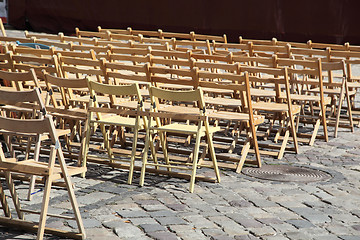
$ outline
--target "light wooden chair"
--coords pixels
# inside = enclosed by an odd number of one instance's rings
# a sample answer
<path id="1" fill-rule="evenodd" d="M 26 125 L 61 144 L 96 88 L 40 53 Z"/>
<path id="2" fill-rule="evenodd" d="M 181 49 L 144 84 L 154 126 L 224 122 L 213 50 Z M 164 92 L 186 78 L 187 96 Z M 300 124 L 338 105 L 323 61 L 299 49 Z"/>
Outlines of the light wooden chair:
<path id="1" fill-rule="evenodd" d="M 305 141 L 312 146 L 316 138 L 321 138 L 328 142 L 327 119 L 327 108 L 331 103 L 331 98 L 324 95 L 324 88 L 322 66 L 320 58 L 314 60 L 275 58 L 274 61 L 278 67 L 288 67 L 289 79 L 291 94 L 291 98 L 296 104 L 301 106 L 302 108 L 301 112 L 297 119 L 297 128 L 300 129 L 300 123 L 304 123 L 304 127 L 312 123 L 313 127 L 312 133 L 297 132 L 297 136 L 299 137 L 299 141 Z M 323 126 L 323 135 L 318 135 L 319 127 Z M 308 91 L 312 89 L 318 89 L 318 93 L 315 94 Z M 280 98 L 286 98 L 284 93 Z"/>
<path id="2" fill-rule="evenodd" d="M 51 116 L 45 114 L 45 118 L 35 119 L 17 119 L 0 116 L 0 130 L 2 133 L 34 138 L 37 139 L 37 146 L 39 149 L 42 136 L 48 136 L 51 140 L 52 145 L 49 158 L 47 162 L 37 161 L 38 153 L 35 152 L 34 159 L 28 159 L 20 161 L 13 157 L 7 158 L 0 147 L 0 170 L 4 173 L 6 181 L 9 186 L 10 193 L 19 219 L 13 218 L 2 186 L 0 184 L 0 194 L 2 206 L 5 216 L 0 218 L 0 224 L 21 227 L 28 230 L 37 231 L 37 239 L 43 239 L 44 232 L 80 239 L 85 239 L 85 232 L 84 228 L 76 200 L 70 176 L 82 173 L 87 169 L 83 167 L 74 167 L 66 165 L 60 143 L 55 128 L 54 123 Z M 19 174 L 24 174 L 28 176 L 38 176 L 42 177 L 45 188 L 40 212 L 25 209 L 20 206 L 20 200 L 16 191 L 13 179 L 15 177 L 14 173 Z M 48 207 L 52 183 L 62 179 L 65 181 L 65 187 L 66 187 L 75 217 L 67 217 L 54 214 L 48 213 Z M 0 103 L 11 104 L 17 104 L 20 102 L 31 102 L 40 100 L 39 89 L 32 90 L 34 91 L 20 92 L 3 92 L 0 96 Z M 45 227 L 46 219 L 47 216 L 74 219 L 78 226 L 79 233 L 69 232 L 62 230 L 49 228 Z M 24 213 L 40 214 L 39 223 L 29 222 L 24 220 Z M 55 164 L 56 156 L 60 164 Z"/>
<path id="3" fill-rule="evenodd" d="M 266 130 L 266 135 L 270 135 L 276 120 L 280 122 L 273 141 L 277 142 L 281 140 L 279 135 L 283 134 L 282 141 L 280 146 L 270 145 L 258 145 L 273 149 L 279 149 L 278 152 L 272 150 L 267 153 L 280 159 L 283 157 L 285 149 L 287 148 L 297 153 L 299 152 L 296 130 L 295 117 L 299 115 L 301 107 L 292 103 L 290 92 L 290 86 L 288 76 L 287 67 L 278 69 L 274 68 L 257 67 L 247 66 L 240 66 L 241 72 L 248 72 L 249 74 L 250 83 L 274 84 L 275 101 L 266 101 L 266 98 L 273 99 L 274 95 L 264 91 L 262 98 L 265 100 L 258 101 L 253 103 L 253 109 L 261 113 L 270 113 L 268 117 L 270 125 Z M 294 147 L 290 149 L 287 146 L 291 134 Z M 286 101 L 278 100 L 283 90 L 286 97 Z M 281 85 L 284 87 L 282 91 Z"/>
<path id="4" fill-rule="evenodd" d="M 135 114 L 138 111 L 143 111 L 143 103 L 138 84 L 134 83 L 130 85 L 111 85 L 103 84 L 92 81 L 88 81 L 88 85 L 90 90 L 91 98 L 90 104 L 88 110 L 88 120 L 84 148 L 82 154 L 82 165 L 86 166 L 87 160 L 90 156 L 88 153 L 90 146 L 90 140 L 91 134 L 94 130 L 94 126 L 99 125 L 103 136 L 103 144 L 108 156 L 106 157 L 91 156 L 93 160 L 107 163 L 111 166 L 119 166 L 117 162 L 129 162 L 129 169 L 128 184 L 132 183 L 134 167 L 135 165 L 135 159 L 137 155 L 137 148 L 138 132 L 145 128 L 145 123 L 140 115 Z M 137 102 L 136 112 L 132 111 L 131 114 L 127 114 L 129 111 L 121 114 L 121 109 L 116 109 L 115 107 L 105 108 L 98 103 L 97 98 L 102 95 L 107 95 L 115 97 L 123 97 L 122 101 L 125 101 L 124 97 L 135 97 Z M 110 129 L 107 129 L 107 126 L 112 127 L 130 128 L 133 129 L 133 138 L 131 148 L 131 150 L 125 149 L 115 149 L 113 144 L 111 142 Z M 131 158 L 130 160 L 118 158 L 115 158 L 120 154 Z M 125 139 L 121 140 L 124 144 Z M 123 137 L 126 137 L 124 132 Z"/>
<path id="5" fill-rule="evenodd" d="M 329 122 L 328 125 L 335 126 L 334 137 L 337 137 L 338 127 L 349 128 L 354 133 L 354 125 L 351 107 L 346 108 L 347 115 L 341 117 L 342 113 L 343 105 L 344 101 L 346 101 L 347 106 L 351 106 L 351 98 L 356 94 L 356 90 L 349 91 L 348 78 L 346 72 L 346 68 L 344 60 L 337 62 L 322 62 L 322 70 L 327 72 L 336 71 L 341 71 L 343 75 L 339 78 L 334 77 L 332 74 L 328 75 L 328 78 L 324 80 L 324 94 L 332 97 L 335 101 L 337 100 L 333 97 L 337 97 L 338 104 L 335 102 L 331 103 L 335 106 L 336 112 L 335 117 L 335 121 Z M 310 91 L 316 92 L 319 90 L 317 89 L 313 89 Z"/>
<path id="6" fill-rule="evenodd" d="M 67 148 L 70 154 L 72 154 L 71 147 L 80 147 L 80 144 L 84 135 L 83 123 L 87 122 L 87 112 L 86 108 L 89 103 L 89 92 L 86 78 L 63 78 L 44 73 L 47 92 L 45 103 L 47 109 L 57 120 L 56 122 L 60 129 L 67 129 L 71 131 L 70 136 L 66 137 Z M 77 90 L 78 94 L 75 94 Z M 76 139 L 79 144 L 76 143 Z"/>
<path id="7" fill-rule="evenodd" d="M 208 113 L 208 117 L 219 122 L 219 121 L 234 122 L 233 130 L 238 132 L 234 136 L 232 141 L 229 145 L 228 152 L 229 154 L 225 154 L 228 159 L 236 163 L 226 163 L 226 161 L 219 162 L 219 166 L 222 167 L 232 168 L 236 170 L 236 172 L 240 173 L 245 162 L 250 149 L 252 147 L 254 151 L 256 159 L 255 161 L 247 161 L 248 163 L 252 163 L 261 168 L 260 150 L 259 151 L 256 131 L 259 125 L 264 122 L 264 116 L 254 114 L 253 110 L 250 90 L 249 77 L 247 71 L 242 75 L 237 72 L 219 73 L 199 70 L 195 69 L 198 85 L 203 88 L 212 89 L 224 89 L 233 91 L 235 95 L 231 98 L 217 97 L 207 97 L 204 99 L 206 104 L 211 108 L 220 108 L 216 111 Z M 245 131 L 245 139 L 242 145 L 241 154 L 240 158 L 232 160 L 230 157 L 234 150 L 240 142 L 240 135 L 243 128 Z M 221 158 L 221 154 L 216 155 L 220 161 Z M 229 123 L 226 128 L 230 127 Z M 219 137 L 216 141 L 220 141 Z"/>
<path id="8" fill-rule="evenodd" d="M 140 181 L 140 185 L 144 186 L 145 173 L 148 167 L 152 166 L 156 168 L 166 168 L 167 174 L 171 175 L 174 169 L 192 172 L 188 177 L 190 180 L 190 192 L 194 192 L 194 185 L 197 174 L 196 173 L 198 166 L 200 143 L 201 137 L 206 137 L 207 141 L 207 146 L 212 163 L 210 167 L 214 169 L 216 181 L 220 183 L 220 175 L 218 167 L 212 139 L 214 133 L 220 130 L 220 128 L 209 126 L 203 95 L 201 88 L 194 90 L 181 91 L 161 89 L 156 87 L 150 87 L 149 91 L 152 103 L 149 115 L 149 120 L 146 132 L 146 137 L 143 158 Z M 196 139 L 194 149 L 188 153 L 188 158 L 184 161 L 177 159 L 172 159 L 169 157 L 167 137 L 169 133 L 175 134 L 194 135 Z M 153 162 L 148 162 L 148 148 L 154 144 L 152 135 L 155 133 L 159 134 L 160 142 L 163 153 L 163 161 L 160 161 L 156 154 L 152 153 Z M 166 101 L 187 103 L 192 104 L 196 104 L 198 108 L 189 108 L 185 106 L 159 106 L 159 100 Z M 185 124 L 175 121 L 177 120 L 188 121 L 196 123 L 195 125 L 191 124 Z M 172 118 L 171 122 L 165 123 L 159 119 L 167 119 Z"/>

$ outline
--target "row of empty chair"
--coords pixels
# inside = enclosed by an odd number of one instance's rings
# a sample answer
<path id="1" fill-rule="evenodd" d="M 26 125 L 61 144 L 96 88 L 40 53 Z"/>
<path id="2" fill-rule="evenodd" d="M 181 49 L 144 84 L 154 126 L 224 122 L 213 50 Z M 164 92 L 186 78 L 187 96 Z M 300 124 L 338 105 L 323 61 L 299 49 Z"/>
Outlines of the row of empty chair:
<path id="1" fill-rule="evenodd" d="M 281 159 L 286 150 L 299 152 L 299 143 L 313 144 L 318 137 L 328 141 L 328 126 L 333 124 L 335 137 L 339 127 L 354 129 L 353 113 L 357 83 L 351 74 L 352 64 L 357 64 L 357 50 L 327 45 L 307 47 L 290 43 L 283 44 L 274 39 L 269 43 L 243 40 L 237 44 L 227 43 L 226 37 L 199 35 L 194 33 L 180 34 L 155 31 L 116 30 L 99 28 L 99 32 L 76 31 L 76 36 L 25 33 L 27 38 L 0 37 L 4 53 L 0 54 L 2 86 L 0 87 L 1 121 L 0 127 L 8 152 L 0 151 L 0 165 L 9 186 L 13 186 L 12 177 L 30 181 L 29 199 L 37 178 L 27 179 L 26 174 L 42 176 L 47 186 L 38 227 L 24 222 L 22 213 L 31 211 L 20 208 L 15 189 L 11 193 L 20 221 L 12 219 L 2 188 L 0 192 L 5 218 L 0 220 L 3 224 L 11 222 L 38 229 L 38 239 L 43 239 L 50 190 L 53 179 L 64 178 L 80 233 L 70 235 L 76 238 L 86 238 L 74 195 L 69 176 L 79 174 L 86 178 L 86 167 L 89 161 L 129 170 L 127 183 L 132 184 L 135 170 L 140 172 L 139 185 L 144 186 L 147 172 L 190 179 L 190 192 L 194 192 L 196 180 L 220 182 L 220 168 L 229 168 L 240 172 L 245 162 L 261 168 L 261 156 L 268 154 Z M 25 161 L 16 161 L 15 149 L 25 152 Z M 35 100 L 24 97 L 35 93 L 40 104 L 29 104 Z M 49 155 L 49 164 L 44 164 L 39 155 Z M 55 155 L 60 161 L 60 165 L 54 165 Z M 50 126 L 46 130 L 39 125 Z M 61 231 L 60 235 L 71 236 Z M 69 158 L 66 165 L 64 155 Z"/>

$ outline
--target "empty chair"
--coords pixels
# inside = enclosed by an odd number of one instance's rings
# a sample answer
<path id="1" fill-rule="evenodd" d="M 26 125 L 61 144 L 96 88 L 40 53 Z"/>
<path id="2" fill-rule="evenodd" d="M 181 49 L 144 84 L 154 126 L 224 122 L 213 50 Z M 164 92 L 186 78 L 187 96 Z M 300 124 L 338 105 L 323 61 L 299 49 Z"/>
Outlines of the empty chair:
<path id="1" fill-rule="evenodd" d="M 207 114 L 203 97 L 203 93 L 201 89 L 181 91 L 161 89 L 156 87 L 150 87 L 149 91 L 152 103 L 151 105 L 148 125 L 146 131 L 145 149 L 144 150 L 140 181 L 140 185 L 143 186 L 144 182 L 146 169 L 151 166 L 157 168 L 166 168 L 169 175 L 177 172 L 172 170 L 174 169 L 192 172 L 188 176 L 190 179 L 190 192 L 194 192 L 194 186 L 198 165 L 200 145 L 200 141 L 202 137 L 206 137 L 209 156 L 213 163 L 209 166 L 214 169 L 216 182 L 220 182 L 220 175 L 218 167 L 212 138 L 215 132 L 220 131 L 220 127 L 213 127 L 209 125 Z M 169 133 L 174 134 L 192 135 L 195 136 L 195 144 L 193 148 L 190 152 L 185 162 L 179 159 L 171 159 L 168 153 L 169 144 L 167 137 Z M 155 154 L 152 151 L 152 161 L 150 162 L 148 158 L 148 151 L 150 146 L 153 146 L 155 138 L 153 134 L 158 133 L 160 139 L 160 143 L 163 153 L 163 161 Z M 198 107 L 193 107 L 166 105 L 160 106 L 159 103 L 165 101 L 170 102 L 194 105 Z M 206 149 L 204 149 L 202 154 L 207 153 Z M 171 118 L 171 121 L 165 121 L 163 120 Z M 188 124 L 181 122 L 186 121 Z"/>
<path id="2" fill-rule="evenodd" d="M 137 102 L 136 111 L 143 110 L 143 103 L 138 84 L 134 83 L 130 85 L 111 85 L 103 84 L 92 81 L 88 81 L 88 85 L 90 90 L 91 101 L 88 110 L 89 116 L 87 126 L 84 149 L 82 155 L 82 165 L 86 166 L 87 159 L 89 158 L 90 141 L 91 133 L 95 131 L 97 125 L 99 125 L 103 138 L 104 147 L 108 157 L 91 156 L 92 159 L 105 161 L 107 163 L 111 166 L 119 166 L 115 164 L 119 161 L 124 162 L 129 162 L 128 168 L 129 168 L 128 184 L 132 184 L 133 173 L 135 162 L 135 158 L 137 154 L 137 145 L 138 131 L 145 128 L 145 123 L 139 115 L 134 114 L 134 110 L 130 115 L 128 114 L 130 110 L 123 113 L 114 107 L 112 108 L 105 108 L 104 106 L 100 106 L 99 102 L 97 101 L 98 97 L 104 94 L 111 96 L 114 98 L 118 97 L 122 97 L 122 101 L 127 101 L 123 98 L 126 96 L 129 97 L 136 98 Z M 124 128 L 118 132 L 125 131 L 124 127 L 133 129 L 133 138 L 131 146 L 131 150 L 123 149 L 115 149 L 115 143 L 112 143 L 110 137 L 117 134 L 110 134 L 111 130 L 111 127 L 119 127 Z M 130 160 L 116 158 L 120 150 L 124 150 L 119 153 L 121 154 L 130 157 Z M 126 140 L 121 138 L 122 145 L 126 147 Z M 125 137 L 125 132 L 122 134 L 118 134 Z"/>
<path id="3" fill-rule="evenodd" d="M 3 116 L 0 117 L 0 132 L 2 133 L 34 138 L 41 144 L 41 136 L 48 135 L 51 141 L 50 156 L 44 161 L 37 161 L 36 156 L 32 159 L 19 160 L 14 157 L 6 158 L 2 148 L 0 148 L 0 170 L 4 173 L 16 211 L 17 215 L 19 219 L 12 217 L 8 202 L 1 185 L 0 190 L 1 203 L 5 216 L 0 218 L 0 224 L 15 226 L 37 231 L 37 239 L 43 239 L 44 232 L 47 232 L 64 236 L 81 239 L 85 239 L 85 232 L 70 177 L 72 175 L 79 174 L 87 170 L 83 167 L 75 167 L 66 165 L 61 147 L 51 115 L 45 115 L 45 118 L 35 119 L 16 119 Z M 27 176 L 38 176 L 43 178 L 45 185 L 41 210 L 37 211 L 25 209 L 20 206 L 20 200 L 17 194 L 13 178 L 13 173 L 24 174 Z M 61 179 L 64 180 L 66 188 L 75 218 L 48 213 L 50 195 L 53 182 Z M 21 102 L 31 102 L 39 100 L 39 89 L 30 91 L 16 92 L 3 92 L 0 96 L 0 102 L 7 105 L 14 104 Z M 76 221 L 79 233 L 47 228 L 45 226 L 47 216 L 57 217 L 71 219 Z M 25 220 L 24 213 L 40 214 L 39 222 L 29 222 Z M 59 164 L 55 163 L 56 157 Z"/>

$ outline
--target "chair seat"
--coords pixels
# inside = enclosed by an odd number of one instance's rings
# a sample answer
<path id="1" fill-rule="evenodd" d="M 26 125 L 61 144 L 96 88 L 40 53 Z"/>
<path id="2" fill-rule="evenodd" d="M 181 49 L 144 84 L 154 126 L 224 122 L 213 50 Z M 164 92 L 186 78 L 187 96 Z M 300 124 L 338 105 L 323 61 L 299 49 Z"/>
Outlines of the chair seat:
<path id="1" fill-rule="evenodd" d="M 247 113 L 230 112 L 224 111 L 219 111 L 215 112 L 208 114 L 208 117 L 212 119 L 219 119 L 224 120 L 235 121 L 248 122 L 249 120 L 249 114 Z M 257 125 L 263 123 L 265 120 L 265 116 L 259 115 L 254 115 L 254 124 Z"/>
<path id="2" fill-rule="evenodd" d="M 75 98 L 71 99 L 69 99 L 69 102 L 76 102 L 83 103 L 87 104 L 88 103 L 90 99 L 90 95 L 85 95 L 81 96 L 76 96 Z M 97 100 L 99 104 L 109 104 L 110 102 L 110 101 L 109 97 L 105 96 L 97 96 Z"/>
<path id="3" fill-rule="evenodd" d="M 360 88 L 360 82 L 356 81 L 352 82 L 348 82 L 348 87 L 351 88 Z"/>
<path id="4" fill-rule="evenodd" d="M 137 126 L 135 124 L 136 119 L 134 118 L 124 117 L 116 115 L 113 115 L 100 120 L 91 120 L 91 122 L 95 122 L 101 124 L 115 125 L 119 125 L 127 127 L 133 127 Z M 139 124 L 140 128 L 143 128 L 143 121 L 139 120 Z"/>
<path id="5" fill-rule="evenodd" d="M 251 96 L 258 97 L 268 97 L 273 98 L 271 97 L 276 97 L 276 93 L 275 90 L 259 89 L 255 88 L 251 88 L 250 90 Z"/>
<path id="6" fill-rule="evenodd" d="M 161 112 L 175 113 L 192 114 L 199 114 L 200 111 L 199 108 L 195 107 L 181 106 L 176 106 L 164 104 L 160 104 L 159 110 L 163 111 Z M 216 111 L 211 109 L 206 109 L 206 114 L 211 114 L 209 113 Z"/>
<path id="7" fill-rule="evenodd" d="M 137 109 L 138 101 L 125 101 L 121 102 L 118 102 L 112 105 L 115 107 L 119 107 L 131 109 Z M 148 102 L 144 102 L 144 108 L 147 110 L 151 109 L 150 108 L 150 103 Z"/>
<path id="8" fill-rule="evenodd" d="M 340 88 L 335 88 L 333 89 L 324 89 L 324 94 L 333 95 L 339 95 L 341 90 Z M 309 92 L 318 93 L 320 92 L 319 88 L 316 88 L 309 90 Z M 348 92 L 350 96 L 354 95 L 356 94 L 356 90 L 352 90 Z"/>
<path id="9" fill-rule="evenodd" d="M 204 97 L 204 100 L 206 104 L 209 104 L 219 106 L 219 105 L 222 106 L 226 107 L 235 108 L 242 106 L 242 103 L 240 99 L 224 98 L 219 98 L 221 97 L 216 98 L 212 97 Z"/>
<path id="10" fill-rule="evenodd" d="M 284 103 L 280 103 L 264 102 L 256 102 L 254 103 L 253 104 L 253 109 L 258 110 L 266 111 L 283 112 L 288 112 L 288 105 Z M 302 106 L 296 105 L 292 105 L 292 109 L 291 110 L 292 114 L 296 114 L 300 113 L 301 107 Z"/>
<path id="11" fill-rule="evenodd" d="M 314 95 L 304 95 L 294 94 L 290 94 L 292 100 L 297 101 L 303 101 L 316 102 L 320 102 L 320 96 Z M 329 97 L 324 97 L 324 104 L 327 105 L 331 103 L 331 98 Z M 281 99 L 286 99 L 286 97 L 285 93 L 281 93 L 280 96 Z"/>
<path id="12" fill-rule="evenodd" d="M 0 170 L 4 171 L 19 172 L 17 173 L 30 174 L 40 176 L 48 176 L 53 175 L 53 180 L 60 179 L 62 178 L 62 170 L 59 164 L 55 164 L 53 170 L 52 168 L 52 172 L 50 171 L 49 170 L 48 163 L 40 162 L 36 161 L 32 159 L 20 161 L 16 161 L 16 159 L 14 158 L 8 158 L 1 162 L 0 163 Z M 70 176 L 86 172 L 86 167 L 79 167 L 67 166 L 68 172 Z"/>
<path id="13" fill-rule="evenodd" d="M 152 129 L 162 131 L 177 133 L 196 134 L 197 132 L 198 126 L 194 125 L 189 125 L 177 123 L 173 123 L 171 124 L 166 125 L 159 127 L 152 127 Z M 210 126 L 209 128 L 209 132 L 212 133 L 219 131 L 221 131 L 221 129 L 220 127 L 216 127 Z M 201 136 L 204 136 L 205 134 L 205 126 L 202 126 L 201 129 L 201 133 L 200 131 Z"/>

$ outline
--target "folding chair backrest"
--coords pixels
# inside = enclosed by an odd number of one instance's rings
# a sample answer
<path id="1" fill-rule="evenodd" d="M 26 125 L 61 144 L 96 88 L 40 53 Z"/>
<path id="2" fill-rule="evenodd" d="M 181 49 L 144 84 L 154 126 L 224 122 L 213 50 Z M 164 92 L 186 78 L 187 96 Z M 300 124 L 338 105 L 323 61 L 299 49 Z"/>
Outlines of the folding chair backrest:
<path id="1" fill-rule="evenodd" d="M 32 90 L 26 91 L 18 91 L 18 92 L 3 90 L 0 87 L 0 104 L 10 105 L 15 106 L 25 106 L 27 105 L 21 103 L 35 103 L 39 106 L 38 109 L 43 110 L 45 106 L 41 97 L 39 88 L 36 88 Z"/>
<path id="2" fill-rule="evenodd" d="M 13 54 L 12 57 L 13 62 L 14 70 L 19 72 L 24 71 L 28 71 L 32 68 L 34 69 L 37 76 L 41 79 L 43 79 L 43 72 L 41 71 L 45 70 L 48 73 L 55 74 L 53 75 L 61 76 L 61 71 L 60 71 L 57 57 L 55 55 L 49 56 L 33 56 L 19 55 Z"/>
<path id="3" fill-rule="evenodd" d="M 23 133 L 28 134 L 40 134 L 49 133 L 49 120 L 48 118 L 38 119 L 17 119 L 4 117 L 0 116 L 0 129 L 5 130 L 11 132 Z"/>
<path id="4" fill-rule="evenodd" d="M 163 89 L 154 87 L 150 87 L 149 91 L 150 95 L 155 97 L 158 98 L 169 101 L 190 102 L 198 102 L 200 103 L 200 107 L 203 108 L 204 104 L 203 103 L 203 93 L 201 88 L 200 88 L 193 90 L 176 91 L 172 90 Z"/>
<path id="5" fill-rule="evenodd" d="M 55 108 L 59 107 L 56 99 L 53 93 L 56 91 L 55 88 L 59 88 L 61 94 L 62 100 L 62 102 L 66 109 L 70 107 L 70 100 L 75 98 L 74 97 L 73 90 L 78 90 L 87 92 L 88 91 L 88 87 L 86 78 L 64 78 L 53 76 L 49 74 L 44 74 L 45 78 L 45 81 L 48 93 L 53 105 Z"/>
<path id="6" fill-rule="evenodd" d="M 141 95 L 139 91 L 139 87 L 137 83 L 134 83 L 130 85 L 115 85 L 103 84 L 96 82 L 92 81 L 88 81 L 88 86 L 90 91 L 94 91 L 94 93 L 106 95 L 123 96 L 135 96 L 139 99 L 141 100 Z"/>
<path id="7" fill-rule="evenodd" d="M 27 82 L 33 85 L 38 88 L 40 87 L 40 84 L 36 75 L 34 69 L 31 68 L 29 71 L 25 72 L 12 72 L 4 71 L 0 70 L 0 79 L 7 80 L 5 81 L 10 81 L 14 88 L 15 87 L 17 91 L 22 91 L 24 90 L 24 86 Z"/>
<path id="8" fill-rule="evenodd" d="M 148 64 L 144 64 L 132 65 L 115 62 L 106 62 L 105 65 L 105 72 L 106 70 L 105 81 L 106 83 L 115 85 L 128 84 L 132 83 L 137 82 L 140 84 L 145 84 L 147 85 L 149 83 L 148 76 L 147 77 L 148 72 L 147 68 Z"/>

